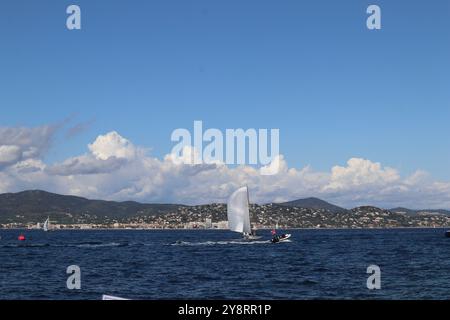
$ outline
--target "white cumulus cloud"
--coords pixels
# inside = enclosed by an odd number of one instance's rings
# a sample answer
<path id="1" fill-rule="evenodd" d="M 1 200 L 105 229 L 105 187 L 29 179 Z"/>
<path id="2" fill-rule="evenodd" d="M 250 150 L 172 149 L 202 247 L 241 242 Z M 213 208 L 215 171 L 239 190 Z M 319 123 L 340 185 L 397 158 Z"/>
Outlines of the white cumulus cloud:
<path id="1" fill-rule="evenodd" d="M 395 169 L 387 167 L 383 168 L 380 163 L 375 163 L 367 159 L 353 158 L 347 161 L 347 166 L 336 166 L 332 168 L 330 179 L 330 183 L 325 188 L 325 190 L 343 190 L 357 187 L 372 186 L 379 186 L 393 183 L 400 179 L 400 175 Z"/>
<path id="2" fill-rule="evenodd" d="M 433 180 L 427 173 L 419 170 L 410 176 L 402 177 L 397 170 L 367 159 L 357 158 L 349 159 L 345 165 L 336 165 L 329 171 L 315 171 L 312 167 L 292 168 L 281 154 L 269 165 L 259 168 L 248 166 L 229 167 L 222 163 L 200 164 L 186 164 L 183 158 L 178 155 L 168 154 L 162 160 L 152 156 L 143 148 L 135 145 L 115 131 L 97 137 L 87 148 L 87 152 L 50 165 L 43 162 L 42 157 L 52 137 L 50 128 L 41 127 L 37 129 L 0 129 L 0 192 L 11 192 L 28 189 L 43 189 L 53 192 L 78 195 L 83 197 L 117 200 L 133 200 L 145 202 L 168 202 L 190 204 L 217 202 L 224 202 L 233 191 L 243 185 L 248 185 L 251 191 L 250 200 L 257 203 L 286 201 L 310 196 L 319 197 L 342 206 L 351 207 L 358 205 L 376 205 L 384 207 L 404 206 L 415 208 L 450 208 L 450 182 Z M 194 148 L 188 148 L 185 156 L 191 158 L 197 156 Z M 275 170 L 276 174 L 267 176 Z"/>
<path id="3" fill-rule="evenodd" d="M 120 136 L 117 132 L 113 131 L 105 135 L 98 136 L 96 140 L 91 144 L 90 143 L 88 147 L 94 156 L 101 160 L 105 160 L 111 157 L 130 159 L 132 159 L 136 157 L 139 151 L 130 141 Z"/>

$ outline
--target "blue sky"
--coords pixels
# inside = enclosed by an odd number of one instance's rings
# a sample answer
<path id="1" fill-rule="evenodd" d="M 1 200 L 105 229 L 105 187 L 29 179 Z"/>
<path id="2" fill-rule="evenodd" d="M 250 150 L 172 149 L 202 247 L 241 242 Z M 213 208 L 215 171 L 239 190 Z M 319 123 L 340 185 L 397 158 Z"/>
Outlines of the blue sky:
<path id="1" fill-rule="evenodd" d="M 171 151 L 170 133 L 177 128 L 192 128 L 193 120 L 203 120 L 205 127 L 221 128 L 280 128 L 281 150 L 290 166 L 299 167 L 310 164 L 316 170 L 328 170 L 336 164 L 344 165 L 350 157 L 366 158 L 398 169 L 403 176 L 420 169 L 428 171 L 437 179 L 450 180 L 450 104 L 450 2 L 445 0 L 425 1 L 267 1 L 261 0 L 193 1 L 24 1 L 2 1 L 0 8 L 0 104 L 2 112 L 0 126 L 34 126 L 61 122 L 69 117 L 72 123 L 93 121 L 87 129 L 74 137 L 59 136 L 46 158 L 49 163 L 86 152 L 86 145 L 102 134 L 115 130 L 138 145 L 150 148 L 153 155 L 161 157 Z M 82 31 L 68 31 L 65 27 L 66 7 L 72 3 L 80 6 L 82 11 Z M 382 10 L 382 31 L 368 31 L 365 25 L 368 4 L 378 4 Z"/>

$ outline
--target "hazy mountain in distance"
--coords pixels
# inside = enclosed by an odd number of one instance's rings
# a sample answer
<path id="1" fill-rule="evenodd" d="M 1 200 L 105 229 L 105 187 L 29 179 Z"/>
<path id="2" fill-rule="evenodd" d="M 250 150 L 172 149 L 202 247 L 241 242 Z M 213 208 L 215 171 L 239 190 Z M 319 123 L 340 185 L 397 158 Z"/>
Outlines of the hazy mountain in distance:
<path id="1" fill-rule="evenodd" d="M 193 221 L 202 221 L 208 217 L 219 221 L 226 220 L 226 204 L 208 204 L 196 206 L 189 206 L 178 204 L 148 204 L 131 201 L 122 202 L 98 200 L 91 200 L 77 196 L 61 195 L 39 190 L 30 190 L 21 192 L 0 194 L 0 224 L 29 223 L 43 222 L 48 217 L 59 224 L 84 223 L 113 223 L 117 221 L 132 221 L 139 222 L 145 217 L 153 217 L 157 220 L 166 214 L 170 219 L 185 221 L 191 212 Z M 253 205 L 256 211 L 260 210 L 266 218 L 274 214 L 282 214 L 286 211 L 279 209 L 283 207 L 295 207 L 299 213 L 299 217 L 304 214 L 303 209 L 311 213 L 315 210 L 325 210 L 324 215 L 335 214 L 350 215 L 354 214 L 361 215 L 368 213 L 385 214 L 387 210 L 371 207 L 360 207 L 350 210 L 345 209 L 317 198 L 306 198 L 272 205 Z M 411 217 L 425 216 L 436 216 L 444 214 L 450 216 L 450 210 L 412 210 L 404 208 L 396 208 L 388 210 L 400 218 L 405 214 Z M 338 218 L 326 216 L 325 220 L 329 218 L 333 220 Z M 290 214 L 287 219 L 295 219 Z M 324 221 L 310 225 L 314 226 Z"/>
<path id="2" fill-rule="evenodd" d="M 394 208 L 389 210 L 389 211 L 397 213 L 404 213 L 411 216 L 421 214 L 440 214 L 449 215 L 450 217 L 450 212 L 449 210 L 439 209 L 425 209 L 415 210 L 402 207 L 398 207 Z"/>
<path id="3" fill-rule="evenodd" d="M 408 215 L 415 215 L 417 214 L 417 210 L 414 210 L 402 207 L 397 207 L 389 210 L 392 212 L 400 213 L 404 213 Z"/>
<path id="4" fill-rule="evenodd" d="M 300 199 L 282 203 L 278 203 L 278 205 L 293 207 L 307 208 L 312 209 L 325 209 L 329 211 L 334 213 L 347 211 L 348 210 L 325 201 L 318 198 L 310 197 L 311 198 Z"/>
<path id="5" fill-rule="evenodd" d="M 181 205 L 165 204 L 143 204 L 132 201 L 121 202 L 98 200 L 91 200 L 81 197 L 66 195 L 61 195 L 39 190 L 31 190 L 15 193 L 10 193 L 0 194 L 0 220 L 4 222 L 7 221 L 40 221 L 50 215 L 58 219 L 62 222 L 75 216 L 80 217 L 89 217 L 89 221 L 102 221 L 106 218 L 114 219 L 145 214 L 146 215 L 154 215 L 163 214 L 176 209 Z"/>

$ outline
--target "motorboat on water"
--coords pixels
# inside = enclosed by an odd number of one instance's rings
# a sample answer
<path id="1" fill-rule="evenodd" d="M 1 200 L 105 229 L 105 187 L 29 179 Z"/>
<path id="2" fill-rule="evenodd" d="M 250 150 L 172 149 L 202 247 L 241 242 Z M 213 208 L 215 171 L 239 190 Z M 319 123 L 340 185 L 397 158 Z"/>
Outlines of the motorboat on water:
<path id="1" fill-rule="evenodd" d="M 291 234 L 283 234 L 279 235 L 279 236 L 275 234 L 271 240 L 272 243 L 276 243 L 283 242 L 287 240 L 291 237 Z"/>

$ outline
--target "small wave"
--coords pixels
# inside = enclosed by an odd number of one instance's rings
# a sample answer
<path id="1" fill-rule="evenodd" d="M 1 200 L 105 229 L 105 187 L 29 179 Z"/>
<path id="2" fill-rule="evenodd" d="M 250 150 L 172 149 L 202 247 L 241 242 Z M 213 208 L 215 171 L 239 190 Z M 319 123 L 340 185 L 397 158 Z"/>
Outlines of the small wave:
<path id="1" fill-rule="evenodd" d="M 76 247 L 83 248 L 93 248 L 110 247 L 114 247 L 125 246 L 125 244 L 124 244 L 113 242 L 109 243 L 85 243 L 76 245 Z"/>
<path id="2" fill-rule="evenodd" d="M 272 243 L 268 240 L 260 241 L 253 241 L 235 240 L 231 240 L 229 241 L 210 241 L 200 242 L 178 241 L 169 245 L 176 246 L 205 246 L 224 245 L 249 245 L 264 244 L 268 244 Z"/>
<path id="3" fill-rule="evenodd" d="M 22 243 L 16 244 L 12 243 L 0 245 L 0 248 L 32 248 L 53 247 L 69 247 L 88 248 L 111 247 L 121 247 L 128 246 L 128 243 L 124 243 L 112 242 L 108 243 L 96 242 L 82 242 L 80 243 L 57 243 L 53 244 L 47 243 Z"/>
<path id="4" fill-rule="evenodd" d="M 313 269 L 313 272 L 326 272 L 331 271 L 329 268 L 323 267 L 317 267 Z"/>
<path id="5" fill-rule="evenodd" d="M 0 247 L 5 248 L 33 248 L 44 247 L 48 247 L 51 245 L 47 244 L 35 244 L 27 243 L 29 244 L 23 243 L 21 244 L 9 244 L 1 245 Z"/>
<path id="6" fill-rule="evenodd" d="M 302 283 L 299 284 L 303 285 L 308 286 L 313 286 L 318 284 L 318 282 L 313 280 L 307 279 L 300 282 Z"/>
<path id="7" fill-rule="evenodd" d="M 103 244 L 103 242 L 99 241 L 85 241 L 76 243 L 78 245 L 96 245 Z"/>

